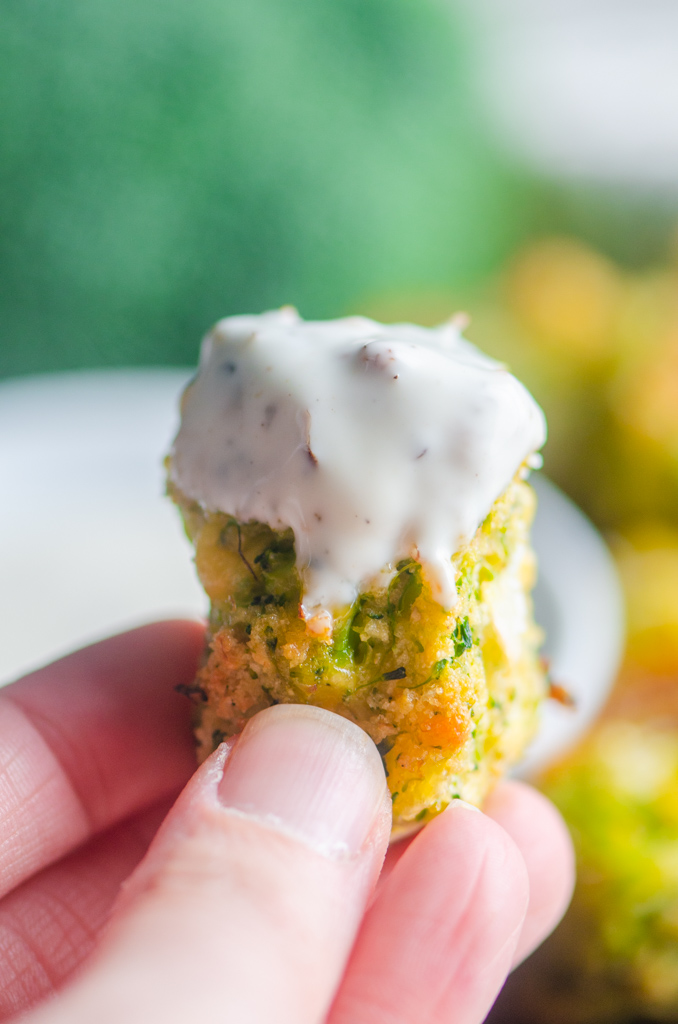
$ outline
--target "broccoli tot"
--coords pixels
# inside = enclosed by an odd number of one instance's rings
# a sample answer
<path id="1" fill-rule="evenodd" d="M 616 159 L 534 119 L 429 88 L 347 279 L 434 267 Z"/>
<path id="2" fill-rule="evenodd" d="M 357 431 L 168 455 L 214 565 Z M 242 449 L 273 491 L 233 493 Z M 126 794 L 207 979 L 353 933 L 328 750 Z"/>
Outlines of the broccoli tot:
<path id="1" fill-rule="evenodd" d="M 404 324 L 386 326 L 358 317 L 326 322 L 303 322 L 293 309 L 223 320 L 205 339 L 199 371 L 182 400 L 182 424 L 168 463 L 170 493 L 179 506 L 193 544 L 198 575 L 211 601 L 208 648 L 192 692 L 199 757 L 208 756 L 219 737 L 237 734 L 254 714 L 273 703 L 311 703 L 347 717 L 365 730 L 378 746 L 391 789 L 395 830 L 417 828 L 458 797 L 479 805 L 496 779 L 520 757 L 535 728 L 537 708 L 545 689 L 530 598 L 536 568 L 528 537 L 536 499 L 526 480 L 535 451 L 545 440 L 543 415 L 525 389 L 503 368 L 469 346 L 452 322 L 430 330 Z"/>
<path id="2" fill-rule="evenodd" d="M 387 771 L 396 825 L 402 828 L 444 808 L 455 795 L 478 805 L 495 780 L 519 758 L 536 725 L 536 713 L 545 685 L 537 654 L 540 634 L 529 617 L 523 632 L 506 644 L 501 637 L 505 591 L 517 585 L 526 603 L 533 579 L 534 559 L 527 540 L 535 495 L 527 483 L 517 479 L 496 503 L 468 547 L 457 553 L 459 608 L 447 613 L 432 597 L 422 566 L 413 561 L 385 570 L 383 587 L 360 594 L 353 604 L 336 615 L 331 643 L 309 635 L 299 614 L 302 587 L 295 563 L 293 538 L 258 523 L 242 523 L 236 530 L 227 516 L 203 511 L 174 490 L 195 547 L 198 572 L 212 602 L 208 652 L 192 693 L 200 759 L 206 757 L 224 737 L 240 732 L 248 718 L 273 702 L 309 702 L 339 713 L 363 727 L 378 744 Z M 493 578 L 478 582 L 487 561 L 493 565 Z"/>

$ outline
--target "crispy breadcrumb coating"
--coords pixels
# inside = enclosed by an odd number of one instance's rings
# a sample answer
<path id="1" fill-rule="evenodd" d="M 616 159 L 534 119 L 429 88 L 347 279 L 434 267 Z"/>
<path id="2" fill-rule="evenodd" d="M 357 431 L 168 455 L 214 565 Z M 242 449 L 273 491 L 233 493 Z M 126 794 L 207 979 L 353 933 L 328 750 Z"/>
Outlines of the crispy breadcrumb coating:
<path id="1" fill-rule="evenodd" d="M 211 602 L 206 658 L 189 693 L 195 704 L 195 729 L 201 761 L 226 737 L 239 733 L 251 716 L 273 703 L 311 703 L 342 715 L 367 730 L 382 754 L 392 795 L 395 827 L 402 831 L 428 820 L 456 797 L 479 805 L 497 778 L 519 759 L 535 728 L 537 707 L 546 687 L 537 653 L 541 634 L 533 621 L 529 594 L 535 578 L 535 560 L 527 538 L 535 504 L 533 489 L 518 476 L 497 501 L 469 544 L 456 553 L 458 604 L 453 612 L 446 612 L 432 597 L 424 569 L 413 557 L 388 566 L 355 602 L 335 617 L 331 632 L 312 630 L 300 615 L 302 581 L 296 567 L 293 531 L 276 532 L 261 522 L 241 523 L 221 512 L 207 512 L 171 487 L 194 547 L 197 572 Z"/>

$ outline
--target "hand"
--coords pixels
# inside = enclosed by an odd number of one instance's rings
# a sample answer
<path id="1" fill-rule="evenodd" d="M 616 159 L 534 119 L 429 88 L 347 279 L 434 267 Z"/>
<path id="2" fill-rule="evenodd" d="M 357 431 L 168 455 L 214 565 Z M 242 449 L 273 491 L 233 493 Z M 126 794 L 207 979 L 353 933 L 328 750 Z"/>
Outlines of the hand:
<path id="1" fill-rule="evenodd" d="M 192 679 L 203 640 L 199 626 L 178 621 L 145 627 L 82 650 L 3 689 L 0 700 L 0 1022 L 41 1003 L 29 1019 L 34 1024 L 212 1024 L 480 1024 L 512 963 L 525 956 L 553 927 L 570 897 L 573 859 L 564 826 L 549 802 L 522 783 L 503 783 L 482 813 L 456 802 L 413 839 L 387 848 L 391 812 L 381 762 L 372 741 L 348 721 L 319 709 L 287 705 L 270 708 L 251 721 L 238 743 L 224 744 L 196 773 L 186 705 L 173 688 Z"/>

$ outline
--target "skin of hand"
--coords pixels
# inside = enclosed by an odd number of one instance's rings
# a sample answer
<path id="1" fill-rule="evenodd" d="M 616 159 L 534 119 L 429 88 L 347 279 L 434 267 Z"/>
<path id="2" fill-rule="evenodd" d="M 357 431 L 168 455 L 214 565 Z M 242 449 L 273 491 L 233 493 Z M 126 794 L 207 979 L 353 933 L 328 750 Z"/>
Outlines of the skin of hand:
<path id="1" fill-rule="evenodd" d="M 196 772 L 186 702 L 173 688 L 192 679 L 203 643 L 202 627 L 178 620 L 143 627 L 75 653 L 1 690 L 0 702 L 0 1022 L 27 1013 L 30 1024 L 188 1024 L 274 1024 L 480 1024 L 510 969 L 547 935 L 568 905 L 574 864 L 569 839 L 556 810 L 537 792 L 517 781 L 501 784 L 482 813 L 457 800 L 413 839 L 389 847 L 390 803 L 381 761 L 372 741 L 351 722 L 319 708 L 277 705 L 255 716 L 237 741 L 223 744 Z"/>

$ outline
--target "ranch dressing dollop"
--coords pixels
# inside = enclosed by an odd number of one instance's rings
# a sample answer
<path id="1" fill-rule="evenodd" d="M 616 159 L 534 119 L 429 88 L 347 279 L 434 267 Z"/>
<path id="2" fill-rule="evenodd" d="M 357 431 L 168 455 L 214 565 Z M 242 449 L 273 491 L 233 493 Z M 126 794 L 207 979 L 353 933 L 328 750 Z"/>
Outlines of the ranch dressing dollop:
<path id="1" fill-rule="evenodd" d="M 453 321 L 431 330 L 407 324 L 385 325 L 360 317 L 305 323 L 291 307 L 257 316 L 236 316 L 221 320 L 203 342 L 199 370 L 183 396 L 181 425 L 170 459 L 170 477 L 180 490 L 207 510 L 225 512 L 242 521 L 258 520 L 276 529 L 293 528 L 297 562 L 304 584 L 303 615 L 311 622 L 331 622 L 331 613 L 351 603 L 387 565 L 412 555 L 420 561 L 437 601 L 452 610 L 456 599 L 454 553 L 468 541 L 523 462 L 545 442 L 544 414 L 524 387 L 502 365 L 485 356 L 464 339 Z"/>

